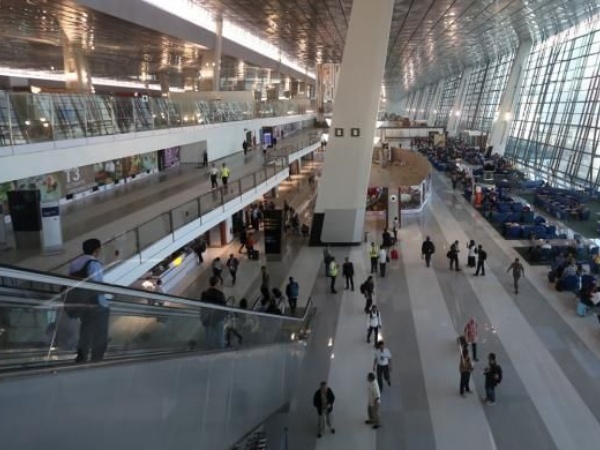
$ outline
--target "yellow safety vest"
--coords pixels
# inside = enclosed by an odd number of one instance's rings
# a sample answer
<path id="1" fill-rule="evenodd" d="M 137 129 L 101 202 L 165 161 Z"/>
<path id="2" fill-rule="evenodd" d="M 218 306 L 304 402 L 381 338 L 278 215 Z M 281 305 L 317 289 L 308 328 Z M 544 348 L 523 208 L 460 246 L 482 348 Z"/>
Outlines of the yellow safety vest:
<path id="1" fill-rule="evenodd" d="M 337 263 L 333 262 L 330 263 L 329 271 L 329 275 L 332 277 L 336 277 L 338 274 L 338 267 Z"/>
<path id="2" fill-rule="evenodd" d="M 230 174 L 230 169 L 226 167 L 225 167 L 221 169 L 221 176 L 222 178 L 226 177 L 228 178 Z"/>
<path id="3" fill-rule="evenodd" d="M 374 258 L 377 257 L 378 257 L 379 250 L 377 246 L 372 246 L 370 250 L 370 257 Z"/>

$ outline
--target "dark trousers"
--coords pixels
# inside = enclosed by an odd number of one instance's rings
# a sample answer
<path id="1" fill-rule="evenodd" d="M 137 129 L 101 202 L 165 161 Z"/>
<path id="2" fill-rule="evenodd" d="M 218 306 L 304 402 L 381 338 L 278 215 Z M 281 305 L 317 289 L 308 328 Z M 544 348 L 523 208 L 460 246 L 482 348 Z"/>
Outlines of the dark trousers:
<path id="1" fill-rule="evenodd" d="M 228 177 L 222 177 L 221 180 L 222 178 L 222 183 L 224 187 L 227 187 L 228 181 Z"/>
<path id="2" fill-rule="evenodd" d="M 297 305 L 297 298 L 288 298 L 288 302 L 290 307 L 290 313 L 293 317 L 295 314 L 295 313 Z"/>
<path id="3" fill-rule="evenodd" d="M 471 373 L 472 372 L 461 372 L 460 375 L 460 392 L 461 396 L 464 392 L 470 392 L 469 384 Z"/>
<path id="4" fill-rule="evenodd" d="M 478 343 L 474 342 L 470 344 L 472 345 L 471 346 L 472 356 L 473 361 L 478 361 L 477 354 L 477 344 Z"/>
<path id="5" fill-rule="evenodd" d="M 105 308 L 100 306 L 95 306 L 84 312 L 80 318 L 80 334 L 76 361 L 81 362 L 86 362 L 91 351 L 91 361 L 98 361 L 102 360 L 106 351 L 108 343 L 108 333 L 110 312 L 109 308 Z"/>
<path id="6" fill-rule="evenodd" d="M 381 391 L 383 391 L 383 379 L 385 379 L 389 386 L 391 384 L 389 370 L 389 366 L 387 365 L 385 366 L 377 365 L 377 378 L 379 386 Z"/>
<path id="7" fill-rule="evenodd" d="M 371 327 L 371 325 L 368 329 L 367 338 L 367 343 L 370 343 L 370 338 L 372 333 L 374 333 L 374 343 L 376 347 L 377 345 L 378 339 L 379 327 Z"/>
<path id="8" fill-rule="evenodd" d="M 460 271 L 459 265 L 459 261 L 457 255 L 455 255 L 450 257 L 450 270 L 453 270 L 453 268 L 458 271 L 459 269 Z"/>
<path id="9" fill-rule="evenodd" d="M 216 175 L 212 175 L 210 176 L 211 182 L 211 187 L 213 188 L 217 188 L 218 186 L 217 181 L 217 177 Z"/>
<path id="10" fill-rule="evenodd" d="M 373 302 L 372 299 L 372 294 L 366 294 L 365 297 L 366 302 L 365 305 L 364 311 L 367 315 L 368 314 L 371 308 Z"/>
<path id="11" fill-rule="evenodd" d="M 217 277 L 220 281 L 221 286 L 223 283 L 222 273 L 222 269 L 213 268 L 213 276 Z"/>
<path id="12" fill-rule="evenodd" d="M 354 290 L 354 286 L 353 275 L 344 275 L 346 283 L 346 289 L 352 288 L 351 289 L 353 292 Z"/>
<path id="13" fill-rule="evenodd" d="M 241 242 L 240 249 L 239 247 L 238 253 L 242 253 L 242 251 L 246 246 L 246 242 Z"/>
<path id="14" fill-rule="evenodd" d="M 495 393 L 495 386 L 487 383 L 485 385 L 486 396 L 486 400 L 493 402 L 495 402 L 496 398 Z"/>
<path id="15" fill-rule="evenodd" d="M 331 280 L 330 287 L 331 293 L 335 293 L 337 292 L 335 288 L 336 276 L 330 276 Z"/>
<path id="16" fill-rule="evenodd" d="M 484 261 L 478 261 L 475 275 L 479 275 L 480 270 L 483 277 L 485 274 L 485 272 Z"/>
<path id="17" fill-rule="evenodd" d="M 370 273 L 377 273 L 377 268 L 378 258 L 376 257 L 371 257 L 370 259 L 371 265 L 371 269 Z"/>
<path id="18" fill-rule="evenodd" d="M 425 254 L 424 257 L 426 263 L 426 267 L 430 267 L 431 261 L 431 254 Z"/>
<path id="19" fill-rule="evenodd" d="M 381 277 L 385 277 L 386 269 L 386 263 L 379 263 L 380 275 Z"/>
<path id="20" fill-rule="evenodd" d="M 230 270 L 230 274 L 232 278 L 232 284 L 235 285 L 237 277 L 237 270 Z"/>

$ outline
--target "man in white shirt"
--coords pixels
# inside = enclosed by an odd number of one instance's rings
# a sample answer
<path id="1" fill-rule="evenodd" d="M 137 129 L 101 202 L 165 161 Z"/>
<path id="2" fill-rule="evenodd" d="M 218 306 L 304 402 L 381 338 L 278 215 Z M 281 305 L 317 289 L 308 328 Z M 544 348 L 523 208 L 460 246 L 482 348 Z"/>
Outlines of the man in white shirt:
<path id="1" fill-rule="evenodd" d="M 385 249 L 386 248 L 381 247 L 378 254 L 378 260 L 379 264 L 380 274 L 381 277 L 385 277 L 386 268 L 387 260 L 387 253 Z"/>
<path id="2" fill-rule="evenodd" d="M 379 387 L 382 392 L 383 388 L 383 379 L 384 377 L 389 387 L 391 386 L 390 373 L 392 369 L 391 364 L 392 356 L 389 350 L 385 345 L 383 341 L 378 341 L 377 348 L 375 354 L 373 369 L 377 374 L 377 379 Z"/>
<path id="3" fill-rule="evenodd" d="M 380 398 L 381 396 L 379 386 L 377 382 L 373 373 L 369 373 L 367 377 L 368 385 L 368 420 L 365 421 L 366 424 L 371 425 L 374 430 L 380 427 L 379 416 L 379 412 Z"/>
<path id="4" fill-rule="evenodd" d="M 374 344 L 377 348 L 379 330 L 382 326 L 381 318 L 380 313 L 376 305 L 372 305 L 371 309 L 368 314 L 368 326 L 367 343 L 370 343 L 370 338 L 372 333 L 374 333 Z"/>
<path id="5" fill-rule="evenodd" d="M 214 189 L 218 187 L 217 178 L 219 172 L 218 168 L 216 168 L 215 164 L 212 164 L 212 166 L 210 170 L 210 173 L 211 187 Z"/>

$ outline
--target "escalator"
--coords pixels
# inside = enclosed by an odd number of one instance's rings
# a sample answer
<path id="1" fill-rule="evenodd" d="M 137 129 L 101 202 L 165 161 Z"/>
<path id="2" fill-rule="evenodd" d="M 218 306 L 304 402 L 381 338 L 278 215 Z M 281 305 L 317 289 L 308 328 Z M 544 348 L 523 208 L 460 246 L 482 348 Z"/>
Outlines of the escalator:
<path id="1" fill-rule="evenodd" d="M 122 287 L 83 281 L 0 265 L 0 428 L 3 449 L 59 448 L 64 449 L 187 448 L 228 449 L 273 414 L 288 405 L 299 374 L 313 310 L 310 299 L 302 317 L 275 316 L 257 312 L 206 304 L 196 301 Z M 65 299 L 71 307 L 74 300 L 91 295 L 103 294 L 110 300 L 109 345 L 103 361 L 74 364 L 79 322 L 65 313 Z M 230 347 L 223 347 L 221 342 L 206 339 L 208 326 L 217 327 L 226 338 L 228 328 L 234 327 L 244 339 L 241 344 L 233 334 Z"/>

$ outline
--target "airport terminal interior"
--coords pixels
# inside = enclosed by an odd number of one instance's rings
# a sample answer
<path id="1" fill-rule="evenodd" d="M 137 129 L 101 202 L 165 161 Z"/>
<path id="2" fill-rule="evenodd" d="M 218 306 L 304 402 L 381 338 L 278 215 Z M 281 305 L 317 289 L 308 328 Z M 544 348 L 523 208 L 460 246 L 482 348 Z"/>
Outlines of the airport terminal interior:
<path id="1" fill-rule="evenodd" d="M 600 0 L 0 0 L 0 448 L 9 450 L 58 449 L 347 450 L 592 450 L 600 439 Z"/>

